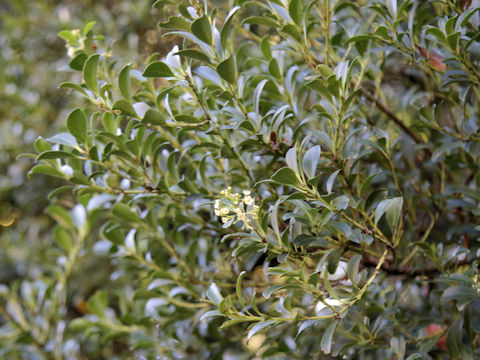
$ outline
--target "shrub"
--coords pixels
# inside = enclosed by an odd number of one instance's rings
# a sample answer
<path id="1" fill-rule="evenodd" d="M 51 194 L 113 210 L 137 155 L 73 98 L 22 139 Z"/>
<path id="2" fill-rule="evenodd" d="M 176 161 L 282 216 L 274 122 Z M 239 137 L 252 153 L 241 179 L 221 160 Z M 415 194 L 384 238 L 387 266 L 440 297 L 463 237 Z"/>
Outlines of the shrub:
<path id="1" fill-rule="evenodd" d="M 70 67 L 81 75 L 81 80 L 60 84 L 85 98 L 86 104 L 67 115 L 65 132 L 35 142 L 37 163 L 30 172 L 62 178 L 67 183 L 53 192 L 47 212 L 56 220 L 55 239 L 59 255 L 56 268 L 34 282 L 26 281 L 3 289 L 5 307 L 0 307 L 13 340 L 34 345 L 24 350 L 55 357 L 93 357 L 110 345 L 117 356 L 180 358 L 405 358 L 474 358 L 480 355 L 478 248 L 480 137 L 479 130 L 478 10 L 467 1 L 314 1 L 292 0 L 216 2 L 158 0 L 155 5 L 165 17 L 159 27 L 179 41 L 163 59 L 154 53 L 145 65 L 117 64 L 114 53 L 88 25 L 82 30 L 62 31 L 59 35 L 67 41 Z M 95 255 L 111 264 L 110 280 L 84 302 L 84 294 L 75 290 L 75 277 L 95 277 L 95 269 L 81 268 L 85 257 Z M 71 193 L 76 201 L 65 204 L 64 195 Z"/>

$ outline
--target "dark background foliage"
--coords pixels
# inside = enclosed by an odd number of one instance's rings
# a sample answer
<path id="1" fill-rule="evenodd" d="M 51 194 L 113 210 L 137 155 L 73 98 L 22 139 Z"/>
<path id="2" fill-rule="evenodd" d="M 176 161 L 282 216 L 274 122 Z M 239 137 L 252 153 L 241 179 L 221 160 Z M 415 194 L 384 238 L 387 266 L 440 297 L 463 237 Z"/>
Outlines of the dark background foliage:
<path id="1" fill-rule="evenodd" d="M 475 1 L 302 1 L 111 1 L 11 1 L 0 4 L 0 165 L 0 357 L 9 359 L 116 358 L 219 358 L 473 359 L 480 356 L 478 245 L 480 206 L 479 63 L 479 17 Z"/>

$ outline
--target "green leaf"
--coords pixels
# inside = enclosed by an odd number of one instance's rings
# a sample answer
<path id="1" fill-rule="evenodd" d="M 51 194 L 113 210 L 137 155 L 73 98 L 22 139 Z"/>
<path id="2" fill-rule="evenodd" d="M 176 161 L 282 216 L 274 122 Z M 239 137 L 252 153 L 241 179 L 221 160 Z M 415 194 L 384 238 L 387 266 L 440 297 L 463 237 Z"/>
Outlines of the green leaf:
<path id="1" fill-rule="evenodd" d="M 224 299 L 220 292 L 219 288 L 218 287 L 215 283 L 212 283 L 207 290 L 206 293 L 207 298 L 209 299 L 216 304 L 220 304 L 223 299 Z"/>
<path id="2" fill-rule="evenodd" d="M 289 24 L 287 24 L 281 28 L 281 31 L 287 34 L 300 44 L 302 41 L 302 36 L 301 34 L 295 25 Z"/>
<path id="3" fill-rule="evenodd" d="M 376 227 L 380 219 L 385 213 L 392 200 L 390 199 L 385 199 L 379 203 L 375 211 L 375 225 Z"/>
<path id="4" fill-rule="evenodd" d="M 438 28 L 432 27 L 431 27 L 426 30 L 426 33 L 431 35 L 435 37 L 436 39 L 442 43 L 444 43 L 446 42 L 446 38 L 444 33 Z"/>
<path id="5" fill-rule="evenodd" d="M 191 25 L 191 31 L 197 38 L 206 43 L 209 45 L 212 45 L 212 30 L 210 22 L 209 17 L 205 15 L 200 18 L 194 21 Z"/>
<path id="6" fill-rule="evenodd" d="M 321 151 L 320 145 L 316 145 L 308 150 L 304 155 L 302 163 L 304 172 L 307 178 L 310 179 L 314 178 L 316 175 L 316 170 L 318 163 L 320 159 Z"/>
<path id="7" fill-rule="evenodd" d="M 81 53 L 76 54 L 72 60 L 69 63 L 70 68 L 77 71 L 82 71 L 86 61 L 88 57 L 84 52 L 79 52 Z"/>
<path id="8" fill-rule="evenodd" d="M 386 4 L 389 11 L 392 16 L 393 19 L 395 20 L 397 16 L 397 0 L 386 0 Z"/>
<path id="9" fill-rule="evenodd" d="M 403 360 L 405 355 L 406 348 L 406 344 L 404 338 L 400 336 L 401 337 L 392 337 L 390 340 L 390 345 L 392 350 L 394 354 L 396 354 L 398 360 Z"/>
<path id="10" fill-rule="evenodd" d="M 351 43 L 354 43 L 368 41 L 372 39 L 375 39 L 375 36 L 371 35 L 356 35 L 358 36 L 354 36 L 348 39 L 344 44 L 347 45 Z"/>
<path id="11" fill-rule="evenodd" d="M 260 44 L 260 48 L 263 55 L 267 60 L 270 60 L 272 57 L 270 43 L 270 37 L 268 36 L 266 36 L 261 40 Z"/>
<path id="12" fill-rule="evenodd" d="M 165 119 L 161 113 L 155 110 L 151 109 L 149 109 L 145 114 L 142 120 L 142 123 L 156 125 L 161 125 L 165 124 Z"/>
<path id="13" fill-rule="evenodd" d="M 70 133 L 76 138 L 79 143 L 85 143 L 87 138 L 87 120 L 84 114 L 80 109 L 77 109 L 72 111 L 69 115 L 67 119 L 67 127 Z"/>
<path id="14" fill-rule="evenodd" d="M 168 65 L 161 61 L 155 61 L 148 65 L 143 74 L 144 77 L 151 77 L 160 78 L 171 77 L 175 77 L 174 73 L 172 71 L 169 67 Z"/>
<path id="15" fill-rule="evenodd" d="M 327 180 L 326 184 L 326 188 L 327 194 L 330 194 L 332 191 L 335 180 L 337 176 L 341 170 L 340 168 L 333 173 L 331 174 Z"/>
<path id="16" fill-rule="evenodd" d="M 386 210 L 386 215 L 387 221 L 392 231 L 398 227 L 400 219 L 403 203 L 403 198 L 401 197 L 397 197 L 392 199 L 389 205 Z"/>
<path id="17" fill-rule="evenodd" d="M 58 205 L 51 205 L 46 209 L 46 213 L 62 226 L 69 229 L 73 229 L 75 228 L 73 222 L 72 223 L 72 218 L 69 213 L 66 209 Z"/>
<path id="18" fill-rule="evenodd" d="M 92 314 L 96 315 L 101 318 L 105 317 L 105 313 L 108 303 L 108 299 L 106 291 L 102 290 L 96 292 L 93 296 L 89 298 L 87 302 L 88 308 Z"/>
<path id="19" fill-rule="evenodd" d="M 40 153 L 46 151 L 51 150 L 51 146 L 50 145 L 46 140 L 41 137 L 39 137 L 35 140 L 34 145 L 34 147 L 37 152 Z"/>
<path id="20" fill-rule="evenodd" d="M 275 321 L 271 320 L 267 320 L 269 321 L 260 322 L 255 324 L 249 331 L 247 335 L 247 341 L 254 335 L 263 329 L 272 325 L 273 324 L 275 324 Z"/>
<path id="21" fill-rule="evenodd" d="M 480 298 L 480 294 L 475 289 L 471 287 L 459 286 L 451 286 L 444 291 L 441 297 L 441 301 L 449 301 L 453 300 L 462 301 L 472 301 L 476 299 Z"/>
<path id="22" fill-rule="evenodd" d="M 233 55 L 231 55 L 231 56 L 222 62 L 217 66 L 217 71 L 220 76 L 229 83 L 234 84 L 236 80 L 236 71 L 235 60 Z"/>
<path id="23" fill-rule="evenodd" d="M 285 167 L 280 169 L 272 176 L 272 180 L 280 184 L 285 185 L 298 186 L 298 181 L 294 171 L 287 167 Z"/>
<path id="24" fill-rule="evenodd" d="M 298 25 L 302 25 L 303 17 L 303 0 L 291 0 L 289 6 L 289 12 L 290 16 L 294 22 Z"/>
<path id="25" fill-rule="evenodd" d="M 186 50 L 181 50 L 174 54 L 174 55 L 178 55 L 194 59 L 210 64 L 211 62 L 209 57 L 203 53 L 197 50 L 191 49 L 184 49 Z"/>
<path id="26" fill-rule="evenodd" d="M 60 84 L 59 87 L 60 88 L 64 89 L 65 88 L 74 90 L 80 92 L 82 95 L 87 96 L 85 89 L 83 89 L 80 85 L 70 82 L 64 82 Z"/>
<path id="27" fill-rule="evenodd" d="M 354 255 L 350 260 L 347 267 L 347 273 L 349 278 L 352 282 L 353 285 L 356 286 L 358 281 L 358 277 L 359 265 L 362 258 L 362 256 L 360 255 Z"/>
<path id="28" fill-rule="evenodd" d="M 221 36 L 220 34 L 221 42 L 223 49 L 227 48 L 227 41 L 230 33 L 233 27 L 232 28 L 232 23 L 234 16 L 241 7 L 239 6 L 235 6 L 234 8 L 230 10 L 225 20 L 223 27 L 221 31 Z"/>
<path id="29" fill-rule="evenodd" d="M 316 66 L 316 68 L 324 78 L 328 79 L 330 76 L 334 74 L 333 70 L 329 67 L 323 64 L 320 64 Z"/>
<path id="30" fill-rule="evenodd" d="M 120 111 L 122 115 L 129 116 L 134 118 L 138 118 L 138 116 L 133 106 L 129 101 L 122 99 L 115 102 L 112 107 L 113 110 L 118 110 Z"/>
<path id="31" fill-rule="evenodd" d="M 462 343 L 462 338 L 463 322 L 461 319 L 457 319 L 449 328 L 446 336 L 447 348 L 448 352 L 451 358 L 454 359 L 458 358 L 460 351 Z"/>
<path id="32" fill-rule="evenodd" d="M 37 161 L 43 160 L 60 159 L 76 157 L 74 155 L 68 152 L 64 151 L 53 151 L 49 150 L 51 151 L 45 151 L 40 154 L 37 158 Z"/>
<path id="33" fill-rule="evenodd" d="M 100 55 L 96 54 L 92 54 L 86 61 L 83 67 L 83 79 L 86 85 L 93 93 L 98 94 L 98 87 L 97 80 L 98 82 L 97 74 L 98 64 Z"/>
<path id="34" fill-rule="evenodd" d="M 285 156 L 285 159 L 288 166 L 291 169 L 295 172 L 296 176 L 300 176 L 299 172 L 297 156 L 297 152 L 296 147 L 291 147 L 287 152 Z"/>
<path id="35" fill-rule="evenodd" d="M 55 229 L 54 233 L 55 243 L 62 249 L 68 253 L 72 250 L 73 246 L 72 241 L 70 235 L 67 230 L 63 227 L 58 225 Z"/>
<path id="36" fill-rule="evenodd" d="M 35 166 L 28 172 L 28 176 L 34 175 L 38 175 L 38 174 L 51 176 L 63 178 L 66 176 L 61 172 L 52 166 L 51 166 L 44 164 L 40 164 Z"/>
<path id="37" fill-rule="evenodd" d="M 113 215 L 119 218 L 128 222 L 136 223 L 140 223 L 140 219 L 137 213 L 128 206 L 127 204 L 118 202 L 120 203 L 117 203 L 113 206 L 112 211 Z"/>
<path id="38" fill-rule="evenodd" d="M 332 340 L 333 334 L 338 324 L 338 322 L 334 322 L 326 329 L 322 337 L 321 342 L 321 350 L 326 354 L 330 354 L 332 345 Z"/>
<path id="39" fill-rule="evenodd" d="M 276 21 L 272 19 L 267 17 L 254 16 L 246 18 L 242 21 L 242 25 L 247 24 L 251 24 L 264 25 L 276 28 L 278 25 Z"/>
<path id="40" fill-rule="evenodd" d="M 58 36 L 64 40 L 68 42 L 75 43 L 77 40 L 77 38 L 71 31 L 67 30 L 62 30 L 56 35 Z"/>
<path id="41" fill-rule="evenodd" d="M 236 291 L 237 297 L 241 304 L 243 304 L 242 289 L 242 279 L 243 277 L 246 273 L 246 271 L 242 271 L 239 275 L 237 279 L 236 286 Z"/>
<path id="42" fill-rule="evenodd" d="M 167 22 L 158 24 L 162 29 L 173 30 L 190 31 L 191 25 L 191 23 L 183 18 L 179 16 L 170 16 Z"/>
<path id="43" fill-rule="evenodd" d="M 264 290 L 263 295 L 266 299 L 270 298 L 273 293 L 280 290 L 285 289 L 297 288 L 300 286 L 295 284 L 290 284 L 286 283 L 288 284 L 277 284 L 270 286 L 266 289 Z"/>
<path id="44" fill-rule="evenodd" d="M 328 259 L 328 263 L 327 267 L 328 273 L 333 274 L 334 274 L 338 266 L 340 260 L 343 253 L 343 249 L 341 248 L 336 248 L 329 254 Z"/>
<path id="45" fill-rule="evenodd" d="M 282 74 L 277 60 L 278 59 L 272 58 L 269 63 L 268 67 L 269 73 L 273 76 L 278 79 L 281 79 Z"/>
<path id="46" fill-rule="evenodd" d="M 245 320 L 243 319 L 230 319 L 232 320 L 228 320 L 223 323 L 222 324 L 219 328 L 219 330 L 221 330 L 237 324 L 245 322 Z"/>
<path id="47" fill-rule="evenodd" d="M 208 311 L 201 316 L 199 320 L 201 320 L 200 321 L 211 317 L 220 316 L 225 316 L 217 310 L 210 310 L 212 311 Z"/>
<path id="48" fill-rule="evenodd" d="M 412 360 L 421 359 L 422 357 L 423 356 L 419 353 L 415 353 L 411 355 L 406 359 L 408 360 Z"/>
<path id="49" fill-rule="evenodd" d="M 118 81 L 119 88 L 122 95 L 126 100 L 131 100 L 131 89 L 130 74 L 131 64 L 128 64 L 120 71 Z"/>
<path id="50" fill-rule="evenodd" d="M 333 198 L 332 204 L 334 205 L 337 210 L 344 210 L 348 208 L 349 203 L 349 199 L 347 195 L 342 195 L 338 197 L 334 199 Z"/>

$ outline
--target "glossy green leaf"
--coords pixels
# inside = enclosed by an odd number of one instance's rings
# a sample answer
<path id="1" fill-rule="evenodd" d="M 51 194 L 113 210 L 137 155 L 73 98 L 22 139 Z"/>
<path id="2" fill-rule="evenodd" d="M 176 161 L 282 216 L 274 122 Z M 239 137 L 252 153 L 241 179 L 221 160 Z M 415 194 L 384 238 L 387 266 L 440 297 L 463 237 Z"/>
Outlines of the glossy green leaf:
<path id="1" fill-rule="evenodd" d="M 191 31 L 197 38 L 206 43 L 211 46 L 213 39 L 212 34 L 212 30 L 210 22 L 209 17 L 205 15 L 200 18 L 194 21 L 191 25 Z"/>
<path id="2" fill-rule="evenodd" d="M 140 222 L 140 219 L 137 213 L 128 206 L 127 204 L 118 202 L 114 205 L 112 209 L 112 213 L 117 217 L 125 221 L 129 222 L 136 223 Z"/>
<path id="3" fill-rule="evenodd" d="M 131 100 L 131 89 L 130 74 L 131 64 L 128 64 L 120 71 L 118 81 L 119 88 L 122 95 L 126 100 Z"/>
<path id="4" fill-rule="evenodd" d="M 389 205 L 386 210 L 386 215 L 387 221 L 389 225 L 392 230 L 396 229 L 398 227 L 401 215 L 403 203 L 403 198 L 401 197 L 397 197 L 392 199 Z"/>
<path id="5" fill-rule="evenodd" d="M 58 159 L 70 158 L 74 157 L 74 155 L 68 152 L 64 151 L 55 151 L 49 150 L 51 151 L 45 151 L 43 152 L 37 157 L 37 161 L 45 160 Z"/>
<path id="6" fill-rule="evenodd" d="M 217 66 L 217 71 L 218 73 L 223 79 L 232 84 L 235 83 L 236 79 L 236 68 L 234 56 L 232 55 Z"/>
<path id="7" fill-rule="evenodd" d="M 347 268 L 347 273 L 349 278 L 352 282 L 352 284 L 356 286 L 357 285 L 358 279 L 359 265 L 362 258 L 362 256 L 360 255 L 356 255 L 352 257 L 348 263 Z"/>
<path id="8" fill-rule="evenodd" d="M 289 7 L 289 12 L 290 16 L 294 22 L 298 25 L 302 25 L 303 19 L 303 0 L 290 0 Z"/>
<path id="9" fill-rule="evenodd" d="M 230 10 L 225 20 L 223 27 L 221 31 L 221 42 L 223 49 L 227 48 L 227 41 L 230 34 L 233 28 L 232 24 L 234 16 L 241 8 L 240 6 L 236 6 Z"/>
<path id="10" fill-rule="evenodd" d="M 80 109 L 77 109 L 72 111 L 69 115 L 67 119 L 67 127 L 70 133 L 76 138 L 79 143 L 85 143 L 87 138 L 87 129 L 88 127 L 87 120 L 84 114 Z"/>
<path id="11" fill-rule="evenodd" d="M 168 65 L 161 61 L 156 61 L 154 62 L 149 64 L 145 70 L 142 76 L 149 77 L 162 78 L 171 77 L 175 77 L 174 73 L 172 71 L 169 67 Z"/>
<path id="12" fill-rule="evenodd" d="M 98 82 L 97 74 L 98 66 L 100 55 L 96 54 L 93 54 L 86 60 L 83 69 L 83 79 L 86 85 L 93 93 L 98 94 L 98 86 L 97 82 Z"/>
<path id="13" fill-rule="evenodd" d="M 332 340 L 334 332 L 338 324 L 338 322 L 334 322 L 325 330 L 322 336 L 321 341 L 321 348 L 322 352 L 326 354 L 330 354 L 331 353 L 332 345 Z"/>
<path id="14" fill-rule="evenodd" d="M 298 186 L 298 181 L 294 171 L 287 167 L 285 167 L 280 169 L 272 176 L 272 180 L 280 184 L 285 185 Z"/>
<path id="15" fill-rule="evenodd" d="M 256 16 L 252 16 L 247 18 L 242 21 L 242 24 L 251 24 L 264 25 L 276 28 L 277 26 L 277 22 L 271 18 L 265 17 Z"/>
<path id="16" fill-rule="evenodd" d="M 269 320 L 267 321 L 257 323 L 253 326 L 252 326 L 247 335 L 247 341 L 254 335 L 260 331 L 274 324 L 275 322 L 276 321 Z"/>
<path id="17" fill-rule="evenodd" d="M 314 178 L 316 175 L 316 170 L 318 163 L 320 159 L 321 151 L 320 145 L 316 145 L 308 150 L 305 154 L 302 161 L 303 167 L 304 172 L 307 178 L 310 179 Z"/>
<path id="18" fill-rule="evenodd" d="M 224 299 L 220 292 L 219 288 L 218 287 L 215 283 L 212 283 L 207 290 L 206 293 L 207 298 L 209 299 L 216 304 L 220 304 L 223 299 Z"/>
<path id="19" fill-rule="evenodd" d="M 113 110 L 118 110 L 123 115 L 138 118 L 138 116 L 135 110 L 130 102 L 126 100 L 122 99 L 115 102 L 112 107 Z"/>

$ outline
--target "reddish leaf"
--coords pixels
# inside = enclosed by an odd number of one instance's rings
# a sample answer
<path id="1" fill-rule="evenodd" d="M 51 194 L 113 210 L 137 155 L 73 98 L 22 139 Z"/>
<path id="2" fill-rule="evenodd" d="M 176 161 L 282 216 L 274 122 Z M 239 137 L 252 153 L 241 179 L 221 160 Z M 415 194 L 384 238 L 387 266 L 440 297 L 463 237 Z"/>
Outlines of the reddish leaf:
<path id="1" fill-rule="evenodd" d="M 443 331 L 446 328 L 438 324 L 433 323 L 429 325 L 425 329 L 427 337 L 428 336 L 432 336 Z M 442 336 L 436 343 L 437 348 L 440 350 L 447 351 L 446 336 Z"/>
<path id="2" fill-rule="evenodd" d="M 426 49 L 422 47 L 418 46 L 419 51 L 421 55 L 429 60 L 430 65 L 436 69 L 437 70 L 442 72 L 446 70 L 446 65 L 441 61 L 443 61 L 443 57 L 431 50 L 428 54 Z"/>

